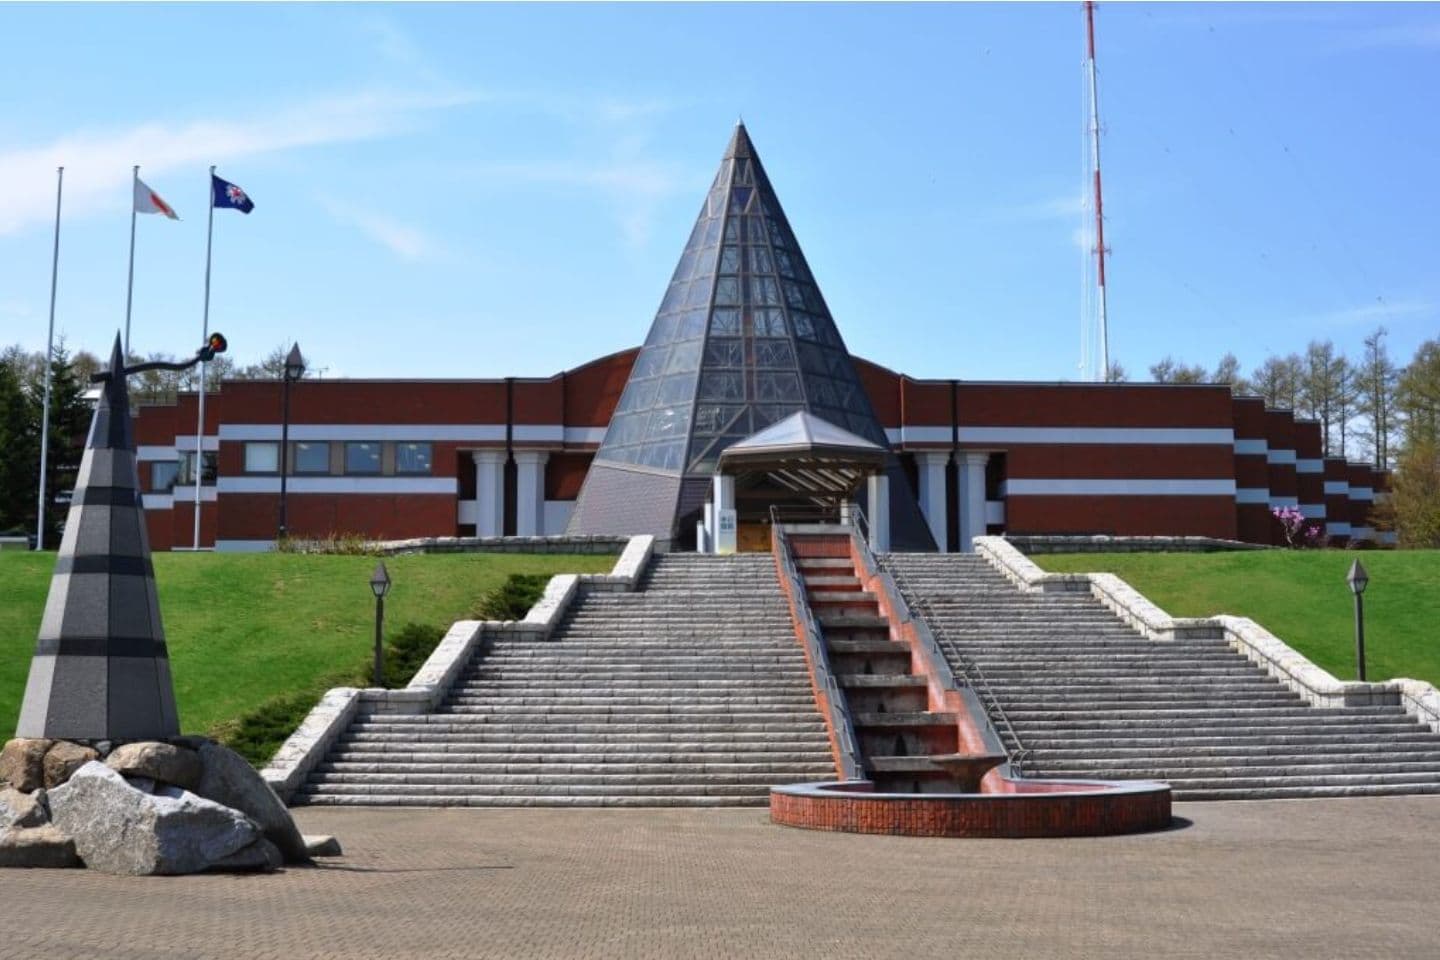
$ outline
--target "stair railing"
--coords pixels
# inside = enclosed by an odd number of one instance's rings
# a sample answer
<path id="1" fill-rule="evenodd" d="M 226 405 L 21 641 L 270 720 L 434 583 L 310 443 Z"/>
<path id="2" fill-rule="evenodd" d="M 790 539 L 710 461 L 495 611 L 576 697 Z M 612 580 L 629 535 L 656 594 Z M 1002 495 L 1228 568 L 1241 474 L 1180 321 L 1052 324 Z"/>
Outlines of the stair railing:
<path id="1" fill-rule="evenodd" d="M 903 618 L 914 622 L 922 642 L 938 656 L 941 663 L 951 661 L 959 667 L 963 683 L 976 693 L 992 724 L 1000 734 L 1010 758 L 1011 776 L 1018 777 L 1024 776 L 1024 766 L 1032 757 L 1032 751 L 1024 746 L 1022 741 L 979 664 L 966 656 L 958 645 L 948 635 L 940 618 L 925 596 L 909 582 L 897 565 L 881 565 L 864 537 L 858 536 L 858 530 L 852 533 L 857 552 L 874 572 L 890 580 L 896 589 L 893 593 L 904 608 L 896 612 Z M 854 505 L 851 510 L 860 512 L 859 505 Z"/>
<path id="2" fill-rule="evenodd" d="M 772 537 L 780 574 L 786 584 L 792 611 L 801 628 L 814 683 L 823 690 L 827 704 L 827 721 L 835 741 L 839 772 L 842 780 L 863 780 L 865 776 L 843 689 L 839 685 L 829 660 L 826 644 L 813 612 L 803 579 L 799 574 L 784 526 L 778 519 L 772 523 Z"/>

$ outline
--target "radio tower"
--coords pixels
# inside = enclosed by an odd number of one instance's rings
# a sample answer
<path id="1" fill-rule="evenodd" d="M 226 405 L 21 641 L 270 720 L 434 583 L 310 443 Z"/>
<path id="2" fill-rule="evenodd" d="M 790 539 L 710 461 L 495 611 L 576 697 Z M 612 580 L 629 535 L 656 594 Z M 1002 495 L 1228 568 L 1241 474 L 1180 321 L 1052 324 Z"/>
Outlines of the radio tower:
<path id="1" fill-rule="evenodd" d="M 1094 242 L 1096 289 L 1098 316 L 1098 370 L 1094 379 L 1107 383 L 1110 375 L 1105 265 L 1106 248 L 1104 237 L 1103 207 L 1100 162 L 1100 128 L 1096 66 L 1094 18 L 1095 3 L 1091 0 L 1084 3 L 1086 25 L 1087 51 L 1085 74 L 1087 83 L 1089 118 L 1088 128 L 1089 172 L 1093 187 Z M 1090 343 L 1090 335 L 1087 310 L 1085 341 L 1082 347 L 1082 366 L 1086 364 Z M 1089 295 L 1087 275 L 1086 300 Z"/>

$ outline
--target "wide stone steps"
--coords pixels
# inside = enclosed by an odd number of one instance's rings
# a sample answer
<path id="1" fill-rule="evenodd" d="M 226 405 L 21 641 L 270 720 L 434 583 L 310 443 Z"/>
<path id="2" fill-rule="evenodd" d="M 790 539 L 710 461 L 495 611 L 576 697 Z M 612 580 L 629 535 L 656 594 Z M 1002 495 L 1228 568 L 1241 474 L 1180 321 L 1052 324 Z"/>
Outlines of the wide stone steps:
<path id="1" fill-rule="evenodd" d="M 718 558 L 662 556 L 654 558 L 636 594 L 596 593 L 579 596 L 548 641 L 501 638 L 474 656 L 438 711 L 423 716 L 373 715 L 357 718 L 313 776 L 296 802 L 333 805 L 558 806 L 763 806 L 773 784 L 833 778 L 834 768 L 824 721 L 816 709 L 804 655 L 794 638 L 788 610 L 769 556 Z"/>
<path id="2" fill-rule="evenodd" d="M 1129 628 L 1089 593 L 1031 594 L 1022 592 L 977 556 L 894 555 L 882 559 L 904 588 L 924 598 L 923 608 L 957 674 L 962 661 L 979 666 L 1027 750 L 1026 775 L 1044 778 L 1158 779 L 1170 782 L 1177 800 L 1383 795 L 1434 791 L 1440 787 L 1440 739 L 1396 706 L 1330 709 L 1312 707 L 1219 638 L 1152 641 Z"/>

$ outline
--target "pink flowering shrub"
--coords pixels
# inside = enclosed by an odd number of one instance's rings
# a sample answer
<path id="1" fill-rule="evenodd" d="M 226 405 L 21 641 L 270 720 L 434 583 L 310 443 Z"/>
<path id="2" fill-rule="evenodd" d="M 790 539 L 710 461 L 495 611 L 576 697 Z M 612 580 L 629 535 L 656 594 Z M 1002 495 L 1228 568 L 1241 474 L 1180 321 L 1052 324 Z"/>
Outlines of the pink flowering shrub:
<path id="1" fill-rule="evenodd" d="M 1323 531 L 1323 525 L 1305 518 L 1298 506 L 1272 507 L 1271 514 L 1280 524 L 1285 536 L 1287 545 L 1295 549 L 1321 546 Z"/>

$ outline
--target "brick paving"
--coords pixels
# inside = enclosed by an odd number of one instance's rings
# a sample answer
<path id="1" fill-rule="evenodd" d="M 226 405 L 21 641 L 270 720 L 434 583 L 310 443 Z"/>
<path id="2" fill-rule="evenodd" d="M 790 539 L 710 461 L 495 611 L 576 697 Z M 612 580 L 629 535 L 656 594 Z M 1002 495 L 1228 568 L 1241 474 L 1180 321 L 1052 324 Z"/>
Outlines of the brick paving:
<path id="1" fill-rule="evenodd" d="M 1440 881 L 1440 798 L 1413 798 L 1176 804 L 1191 825 L 1157 834 L 1111 839 L 994 841 L 913 839 L 818 833 L 772 826 L 762 810 L 483 810 L 309 809 L 298 812 L 304 830 L 338 834 L 347 857 L 273 876 L 121 879 L 80 871 L 0 871 L 0 958 L 205 958 L 574 957 L 578 958 L 857 957 L 1412 957 L 1440 955 L 1440 915 L 1433 898 Z"/>

